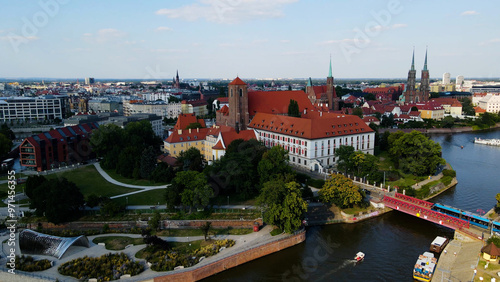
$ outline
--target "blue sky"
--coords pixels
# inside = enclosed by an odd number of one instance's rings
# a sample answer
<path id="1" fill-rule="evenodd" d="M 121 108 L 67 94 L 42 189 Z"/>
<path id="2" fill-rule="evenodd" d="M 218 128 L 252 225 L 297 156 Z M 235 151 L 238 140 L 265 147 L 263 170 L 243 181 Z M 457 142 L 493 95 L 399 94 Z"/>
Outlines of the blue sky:
<path id="1" fill-rule="evenodd" d="M 0 18 L 0 77 L 33 77 L 78 78 L 86 77 L 111 78 L 171 79 L 178 68 L 181 78 L 233 78 L 237 75 L 243 78 L 322 78 L 327 76 L 330 54 L 332 59 L 333 73 L 336 78 L 406 78 L 411 61 L 411 54 L 414 45 L 416 69 L 422 70 L 426 45 L 428 48 L 428 65 L 431 77 L 441 77 L 444 72 L 450 72 L 452 78 L 458 76 L 491 78 L 500 76 L 500 19 L 497 14 L 500 9 L 500 1 L 360 0 L 356 1 L 300 0 L 202 0 L 180 1 L 85 1 L 67 0 L 9 1 L 1 0 L 2 14 Z"/>

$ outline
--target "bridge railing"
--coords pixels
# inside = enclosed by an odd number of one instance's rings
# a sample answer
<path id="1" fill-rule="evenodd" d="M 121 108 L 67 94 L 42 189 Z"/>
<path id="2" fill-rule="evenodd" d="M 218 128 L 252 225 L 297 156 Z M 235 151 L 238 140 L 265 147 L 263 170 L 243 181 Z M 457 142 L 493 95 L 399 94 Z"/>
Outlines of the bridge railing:
<path id="1" fill-rule="evenodd" d="M 397 199 L 388 196 L 384 196 L 383 201 L 385 205 L 391 208 L 402 211 L 420 218 L 440 224 L 451 228 L 458 229 L 469 229 L 469 222 L 464 220 L 453 217 L 436 211 L 428 209 Z"/>
<path id="2" fill-rule="evenodd" d="M 405 201 L 410 202 L 417 205 L 425 207 L 430 209 L 434 204 L 430 202 L 405 195 L 399 193 L 395 193 L 395 197 Z"/>

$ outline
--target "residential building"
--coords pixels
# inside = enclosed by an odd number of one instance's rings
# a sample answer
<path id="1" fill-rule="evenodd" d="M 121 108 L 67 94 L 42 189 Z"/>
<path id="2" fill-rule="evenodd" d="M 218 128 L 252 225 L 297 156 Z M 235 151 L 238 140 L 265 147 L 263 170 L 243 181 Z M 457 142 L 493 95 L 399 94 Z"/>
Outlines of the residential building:
<path id="1" fill-rule="evenodd" d="M 57 118 L 62 120 L 65 116 L 63 114 L 65 110 L 63 107 L 64 102 L 62 98 L 57 98 L 51 95 L 47 95 L 45 96 L 40 96 L 35 98 L 23 97 L 0 97 L 0 121 L 5 122 L 19 120 L 52 120 Z"/>
<path id="2" fill-rule="evenodd" d="M 204 145 L 206 136 L 208 132 L 209 128 L 197 128 L 195 129 L 189 129 L 185 130 L 181 129 L 175 130 L 164 140 L 164 150 L 168 153 L 173 157 L 177 158 L 183 150 L 185 151 L 193 147 L 198 149 L 202 155 L 205 155 L 205 147 Z"/>
<path id="3" fill-rule="evenodd" d="M 20 153 L 20 164 L 30 170 L 42 171 L 64 166 L 79 163 L 95 157 L 89 145 L 91 132 L 98 127 L 98 123 L 89 123 L 85 124 L 60 128 L 29 137 L 24 140 L 19 147 Z"/>
<path id="4" fill-rule="evenodd" d="M 181 107 L 181 103 L 167 103 L 163 101 L 146 102 L 141 100 L 128 100 L 124 102 L 124 114 L 127 116 L 140 113 L 149 114 L 154 114 L 161 117 L 174 118 L 178 116 L 182 111 Z"/>
<path id="5" fill-rule="evenodd" d="M 450 115 L 454 117 L 457 117 L 462 115 L 462 105 L 457 99 L 451 98 L 434 98 L 429 102 L 439 104 L 444 108 L 445 114 Z"/>
<path id="6" fill-rule="evenodd" d="M 184 114 L 193 113 L 197 116 L 203 116 L 208 114 L 208 110 L 207 105 L 208 105 L 207 101 L 201 99 L 199 100 L 188 100 L 190 101 L 183 100 L 181 103 L 181 112 Z"/>
<path id="7" fill-rule="evenodd" d="M 439 104 L 438 103 L 434 103 L 428 102 L 430 103 L 422 104 L 418 104 L 416 105 L 421 115 L 422 120 L 423 119 L 429 119 L 440 120 L 444 118 L 445 111 L 443 107 Z"/>
<path id="8" fill-rule="evenodd" d="M 488 94 L 478 101 L 478 107 L 479 107 L 485 110 L 489 113 L 498 113 L 500 110 L 500 94 L 496 93 L 495 94 L 489 93 Z"/>

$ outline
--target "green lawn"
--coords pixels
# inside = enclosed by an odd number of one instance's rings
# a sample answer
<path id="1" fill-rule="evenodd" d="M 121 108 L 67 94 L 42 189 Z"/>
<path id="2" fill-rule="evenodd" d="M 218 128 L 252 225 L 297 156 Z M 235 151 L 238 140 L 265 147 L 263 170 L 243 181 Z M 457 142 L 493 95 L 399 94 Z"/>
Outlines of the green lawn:
<path id="1" fill-rule="evenodd" d="M 203 236 L 204 234 L 201 229 L 166 229 L 156 233 L 157 237 L 158 236 L 180 237 L 197 236 Z M 217 229 L 211 228 L 209 234 L 212 235 L 244 235 L 252 233 L 254 229 L 246 228 L 237 228 L 235 229 L 231 228 Z"/>
<path id="2" fill-rule="evenodd" d="M 232 205 L 256 205 L 256 198 L 250 198 L 252 199 L 245 198 L 240 194 L 232 194 L 234 195 L 229 195 L 229 204 Z M 227 205 L 228 203 L 228 196 L 220 195 L 219 195 L 209 200 L 213 203 L 211 204 L 218 205 Z"/>
<path id="3" fill-rule="evenodd" d="M 144 242 L 143 238 L 134 238 L 123 236 L 102 236 L 104 237 L 99 237 L 95 238 L 92 242 L 96 244 L 101 243 L 105 243 L 106 245 L 106 249 L 111 250 L 123 250 L 128 245 L 137 245 L 144 244 Z"/>
<path id="4" fill-rule="evenodd" d="M 165 185 L 168 183 L 156 183 L 148 180 L 142 179 L 133 179 L 124 177 L 117 173 L 113 170 L 108 169 L 104 169 L 105 172 L 111 177 L 117 181 L 121 182 L 122 183 L 133 185 L 144 186 L 156 186 Z"/>
<path id="5" fill-rule="evenodd" d="M 103 196 L 108 197 L 126 193 L 134 191 L 137 191 L 137 189 L 128 188 L 115 185 L 108 182 L 99 174 L 94 166 L 87 166 L 68 171 L 52 174 L 45 176 L 48 178 L 64 177 L 73 182 L 80 188 L 80 190 L 85 197 L 91 194 L 95 194 L 99 196 Z"/>
<path id="6" fill-rule="evenodd" d="M 154 190 L 146 191 L 124 197 L 120 197 L 113 200 L 120 204 L 127 205 L 127 197 L 128 199 L 128 205 L 156 205 L 160 202 L 160 206 L 165 204 L 165 189 L 156 189 Z"/>

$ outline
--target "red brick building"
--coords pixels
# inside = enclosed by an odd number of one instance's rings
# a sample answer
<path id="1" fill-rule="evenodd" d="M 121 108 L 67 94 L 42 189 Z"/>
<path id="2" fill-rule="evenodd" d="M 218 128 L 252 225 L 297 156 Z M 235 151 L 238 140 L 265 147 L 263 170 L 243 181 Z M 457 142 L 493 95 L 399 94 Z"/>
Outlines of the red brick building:
<path id="1" fill-rule="evenodd" d="M 29 137 L 24 140 L 19 147 L 20 149 L 20 163 L 28 169 L 41 171 L 82 162 L 95 157 L 89 145 L 91 131 L 98 128 L 98 123 L 88 123 L 74 126 L 60 128 Z"/>

